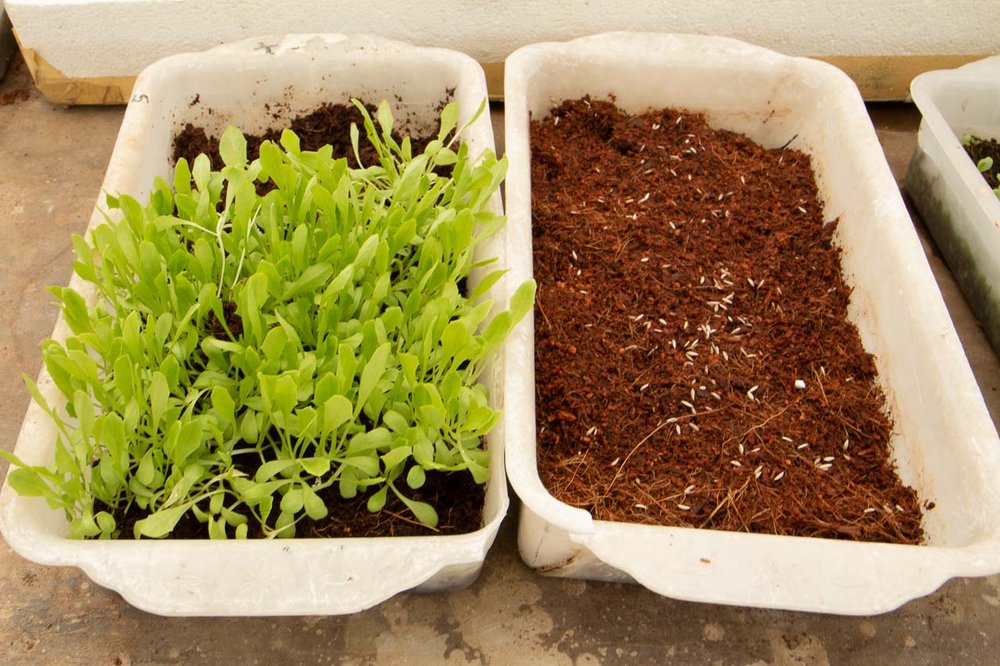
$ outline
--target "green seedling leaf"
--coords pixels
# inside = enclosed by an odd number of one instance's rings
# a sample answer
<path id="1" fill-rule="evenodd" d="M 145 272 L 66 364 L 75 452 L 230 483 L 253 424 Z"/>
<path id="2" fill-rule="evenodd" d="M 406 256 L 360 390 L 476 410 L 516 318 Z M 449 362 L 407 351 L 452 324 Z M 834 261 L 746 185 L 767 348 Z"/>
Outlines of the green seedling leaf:
<path id="1" fill-rule="evenodd" d="M 376 384 L 381 378 L 385 370 L 392 344 L 385 342 L 378 347 L 364 366 L 362 370 L 358 392 L 358 398 L 355 413 L 360 413 L 361 407 L 367 402 L 375 388 Z"/>
<path id="2" fill-rule="evenodd" d="M 418 465 L 413 465 L 408 471 L 406 479 L 407 485 L 412 489 L 418 489 L 422 487 L 426 480 L 426 475 L 424 469 Z"/>
<path id="3" fill-rule="evenodd" d="M 158 539 L 167 536 L 173 529 L 182 516 L 190 509 L 194 501 L 158 511 L 135 523 L 134 529 L 136 538 L 144 537 Z"/>
<path id="4" fill-rule="evenodd" d="M 439 518 L 435 509 L 427 503 L 410 499 L 399 492 L 393 487 L 394 492 L 413 514 L 419 522 L 429 527 L 434 528 L 437 526 Z"/>
<path id="5" fill-rule="evenodd" d="M 247 160 L 247 143 L 245 137 L 239 129 L 233 126 L 228 126 L 224 131 L 219 142 L 219 151 L 225 165 L 230 166 L 241 167 L 245 165 Z"/>
<path id="6" fill-rule="evenodd" d="M 384 508 L 387 498 L 388 486 L 384 486 L 368 498 L 367 505 L 367 510 L 372 513 L 376 513 L 380 511 Z"/>

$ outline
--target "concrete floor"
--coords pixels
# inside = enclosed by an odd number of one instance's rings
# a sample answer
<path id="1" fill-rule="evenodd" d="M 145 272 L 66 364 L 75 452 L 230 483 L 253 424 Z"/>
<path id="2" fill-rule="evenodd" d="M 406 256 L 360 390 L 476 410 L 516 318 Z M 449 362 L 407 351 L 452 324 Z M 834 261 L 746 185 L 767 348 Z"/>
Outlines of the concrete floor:
<path id="1" fill-rule="evenodd" d="M 910 603 L 893 613 L 869 618 L 850 618 L 694 604 L 659 597 L 639 586 L 542 578 L 524 568 L 516 551 L 516 510 L 512 510 L 477 582 L 470 589 L 439 595 L 401 595 L 363 613 L 347 617 L 231 619 L 163 618 L 134 609 L 114 593 L 95 586 L 77 569 L 40 567 L 21 559 L 0 541 L 0 663 L 150 664 L 155 663 L 425 663 L 558 664 L 625 663 L 802 664 L 872 663 L 887 664 L 994 663 L 1000 644 L 1000 577 L 953 580 L 928 597 Z M 6 323 L 0 330 L 0 400 L 9 407 L 0 419 L 0 445 L 12 448 L 28 399 L 20 379 L 21 372 L 33 376 L 39 371 L 38 343 L 50 333 L 56 314 L 44 286 L 65 283 L 70 275 L 70 234 L 83 231 L 94 205 L 122 116 L 122 108 L 59 108 L 46 103 L 33 88 L 19 60 L 0 87 L 0 95 L 28 89 L 28 99 L 0 107 L 0 221 L 8 240 L 0 246 L 0 308 Z M 924 246 L 995 422 L 1000 424 L 1000 365 L 931 242 L 918 224 Z M 918 114 L 908 105 L 879 105 L 870 110 L 897 181 L 903 177 L 914 143 Z"/>

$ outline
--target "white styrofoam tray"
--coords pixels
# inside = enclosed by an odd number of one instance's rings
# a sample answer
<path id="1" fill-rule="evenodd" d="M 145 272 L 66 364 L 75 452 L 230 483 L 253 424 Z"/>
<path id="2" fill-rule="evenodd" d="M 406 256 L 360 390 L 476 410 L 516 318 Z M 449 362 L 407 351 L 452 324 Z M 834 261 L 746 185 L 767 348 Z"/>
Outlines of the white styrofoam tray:
<path id="1" fill-rule="evenodd" d="M 628 113 L 673 106 L 704 113 L 712 126 L 744 133 L 767 148 L 779 147 L 797 134 L 796 147 L 811 154 L 827 220 L 840 219 L 836 240 L 843 249 L 843 272 L 853 291 L 848 312 L 867 350 L 874 354 L 897 430 L 891 444 L 901 480 L 938 506 L 925 514 L 926 546 L 909 546 L 626 524 L 594 520 L 588 512 L 556 501 L 541 484 L 536 464 L 533 321 L 523 321 L 507 344 L 506 394 L 507 474 L 522 503 L 519 531 L 520 554 L 533 569 L 553 575 L 637 582 L 662 595 L 695 601 L 855 615 L 885 612 L 935 589 L 950 577 L 987 575 L 1000 571 L 1000 443 L 856 87 L 840 70 L 819 62 L 785 56 L 727 38 L 677 35 L 610 33 L 563 43 L 536 44 L 516 51 L 506 62 L 505 140 L 510 167 L 507 184 L 508 248 L 513 284 L 532 275 L 529 117 L 542 118 L 561 100 L 614 94 L 616 103 Z"/>
<path id="2" fill-rule="evenodd" d="M 5 484 L 0 495 L 0 528 L 9 545 L 22 556 L 39 563 L 81 567 L 95 582 L 117 591 L 136 607 L 164 615 L 263 615 L 342 614 L 366 609 L 401 591 L 414 588 L 424 591 L 461 587 L 474 581 L 509 505 L 503 463 L 503 432 L 498 426 L 487 439 L 494 460 L 487 488 L 483 528 L 467 535 L 391 538 L 247 540 L 78 541 L 67 539 L 65 518 L 39 498 L 21 498 Z M 347 103 L 353 95 L 373 104 L 388 98 L 398 123 L 416 132 L 437 128 L 438 107 L 451 88 L 461 108 L 460 125 L 467 121 L 486 97 L 485 78 L 479 65 L 467 56 L 443 49 L 421 48 L 369 36 L 301 35 L 239 42 L 203 52 L 169 57 L 151 66 L 139 76 L 101 190 L 110 193 L 128 193 L 142 200 L 148 195 L 156 174 L 171 179 L 172 136 L 189 121 L 218 133 L 230 123 L 252 133 L 275 125 L 271 114 L 282 108 L 287 119 L 327 102 Z M 53 459 L 54 426 L 33 402 L 27 412 L 14 452 L 29 464 L 45 464 Z M 473 155 L 494 147 L 492 125 L 486 112 L 463 135 Z M 484 374 L 495 406 L 501 405 L 501 357 Z M 503 256 L 503 231 L 491 243 L 476 249 L 478 257 Z M 57 389 L 43 368 L 38 384 L 53 405 Z M 60 317 L 52 336 L 58 340 L 66 338 L 69 329 Z M 495 211 L 502 211 L 499 194 L 492 203 Z M 90 227 L 103 221 L 96 210 Z M 75 276 L 70 285 L 82 288 Z"/>
<path id="3" fill-rule="evenodd" d="M 906 188 L 995 349 L 1000 350 L 1000 202 L 961 145 L 960 138 L 966 134 L 1000 140 L 1000 56 L 994 56 L 956 69 L 927 72 L 916 77 L 911 84 L 911 96 L 923 115 L 917 137 L 917 144 L 907 175 Z"/>

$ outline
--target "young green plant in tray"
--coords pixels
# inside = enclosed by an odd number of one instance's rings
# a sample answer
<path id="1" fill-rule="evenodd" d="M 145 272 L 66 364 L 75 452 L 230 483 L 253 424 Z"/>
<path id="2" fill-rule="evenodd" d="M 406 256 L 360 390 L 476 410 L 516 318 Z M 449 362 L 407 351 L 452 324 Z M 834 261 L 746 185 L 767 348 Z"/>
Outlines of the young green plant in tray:
<path id="1" fill-rule="evenodd" d="M 219 142 L 225 168 L 212 172 L 207 156 L 176 164 L 173 189 L 160 178 L 145 206 L 129 196 L 107 197 L 108 207 L 121 213 L 74 241 L 76 274 L 97 290 L 92 304 L 71 288 L 52 287 L 72 336 L 43 344 L 43 360 L 65 404 L 48 404 L 30 378 L 28 389 L 58 427 L 53 463 L 30 467 L 11 455 L 10 485 L 22 495 L 40 496 L 67 514 L 70 538 L 166 537 L 187 513 L 206 525 L 209 537 L 292 536 L 303 517 L 319 521 L 329 512 L 320 492 L 334 486 L 344 499 L 366 494 L 368 511 L 379 511 L 391 492 L 425 525 L 437 524 L 435 508 L 408 497 L 408 490 L 421 487 L 428 473 L 467 471 L 480 484 L 488 479 L 490 460 L 482 441 L 499 417 L 477 379 L 488 356 L 533 305 L 534 283 L 524 283 L 511 297 L 509 310 L 490 316 L 493 300 L 482 298 L 505 271 L 489 271 L 467 295 L 461 290 L 474 265 L 473 246 L 501 230 L 506 218 L 487 210 L 507 165 L 488 151 L 474 161 L 457 138 L 457 105 L 443 109 L 439 134 L 420 155 L 412 155 L 410 140 L 394 141 L 388 104 L 379 105 L 376 123 L 357 101 L 379 162 L 353 170 L 328 147 L 303 152 L 294 132 L 261 146 L 259 159 L 247 161 L 246 140 L 237 128 L 228 128 Z M 139 511 L 132 534 L 123 533 L 122 517 Z M 356 125 L 351 136 L 356 156 L 361 138 Z"/>

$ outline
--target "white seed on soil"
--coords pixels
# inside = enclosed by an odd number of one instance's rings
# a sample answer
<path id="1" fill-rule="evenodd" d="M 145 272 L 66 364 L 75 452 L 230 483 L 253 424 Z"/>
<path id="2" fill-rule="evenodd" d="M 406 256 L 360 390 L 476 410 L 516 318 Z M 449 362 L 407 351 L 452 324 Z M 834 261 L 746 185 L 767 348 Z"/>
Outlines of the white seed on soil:
<path id="1" fill-rule="evenodd" d="M 645 391 L 649 386 L 648 382 L 647 384 L 645 384 L 641 385 L 639 390 L 641 391 Z"/>
<path id="2" fill-rule="evenodd" d="M 684 489 L 684 494 L 687 495 L 693 493 L 696 487 L 693 483 Z"/>
<path id="3" fill-rule="evenodd" d="M 774 481 L 778 481 L 782 479 L 786 473 L 783 471 L 779 473 L 773 478 Z"/>
<path id="4" fill-rule="evenodd" d="M 742 467 L 742 465 L 739 461 L 733 460 L 731 460 L 730 463 L 733 466 L 738 467 Z"/>
<path id="5" fill-rule="evenodd" d="M 697 432 L 700 432 L 700 428 L 697 424 L 693 423 L 691 423 L 689 424 L 692 429 Z"/>
<path id="6" fill-rule="evenodd" d="M 574 261 L 578 260 L 578 256 L 574 249 L 571 251 L 571 255 Z"/>
<path id="7" fill-rule="evenodd" d="M 649 262 L 649 258 L 647 257 L 642 257 L 640 260 L 641 263 L 645 263 Z"/>
<path id="8" fill-rule="evenodd" d="M 643 510 L 645 510 L 649 508 L 644 504 L 638 503 L 634 505 L 634 507 Z"/>
<path id="9" fill-rule="evenodd" d="M 646 202 L 650 197 L 650 193 L 646 193 L 643 197 L 639 199 L 638 203 L 641 204 Z"/>
<path id="10" fill-rule="evenodd" d="M 803 443 L 797 446 L 798 451 L 809 447 L 809 444 L 807 443 Z"/>
<path id="11" fill-rule="evenodd" d="M 744 455 L 745 451 L 744 446 L 742 443 L 738 445 L 738 448 L 740 455 Z"/>
<path id="12" fill-rule="evenodd" d="M 874 513 L 877 511 L 875 508 L 868 507 L 870 508 L 866 508 L 863 513 L 867 514 Z"/>
<path id="13" fill-rule="evenodd" d="M 823 458 L 824 463 L 825 462 L 831 462 L 835 460 L 835 457 L 833 456 L 827 456 Z"/>
<path id="14" fill-rule="evenodd" d="M 786 436 L 781 436 L 781 439 L 789 443 L 793 443 L 794 441 L 793 439 Z"/>
<path id="15" fill-rule="evenodd" d="M 687 505 L 682 504 L 678 504 L 677 507 L 677 508 L 685 511 L 690 510 L 690 507 Z"/>
<path id="16" fill-rule="evenodd" d="M 610 464 L 611 467 L 617 466 L 618 462 L 619 464 L 620 458 L 618 457 L 616 457 Z"/>
<path id="17" fill-rule="evenodd" d="M 759 478 L 762 474 L 762 465 L 756 468 L 754 472 L 755 478 Z"/>
<path id="18" fill-rule="evenodd" d="M 900 505 L 896 504 L 895 507 L 897 511 L 901 512 L 905 512 L 905 510 Z"/>
<path id="19" fill-rule="evenodd" d="M 692 403 L 689 402 L 685 400 L 681 400 L 680 404 L 686 407 L 694 413 L 696 410 Z"/>
<path id="20" fill-rule="evenodd" d="M 681 426 L 678 424 L 676 424 L 675 427 L 676 433 L 679 435 L 681 435 Z"/>
<path id="21" fill-rule="evenodd" d="M 807 387 L 805 381 L 800 379 L 796 379 L 794 383 L 794 385 L 795 389 L 799 390 L 803 390 Z"/>
<path id="22" fill-rule="evenodd" d="M 843 450 L 848 450 L 849 446 L 849 439 L 845 439 L 842 446 Z"/>
<path id="23" fill-rule="evenodd" d="M 660 127 L 660 125 L 655 123 L 652 126 L 652 130 L 658 130 Z"/>
<path id="24" fill-rule="evenodd" d="M 822 464 L 817 468 L 823 471 L 828 471 L 832 466 L 832 464 L 826 463 L 828 464 Z"/>
<path id="25" fill-rule="evenodd" d="M 754 396 L 754 392 L 758 390 L 759 386 L 756 385 L 747 391 L 747 395 L 750 400 L 756 400 L 756 397 Z"/>
<path id="26" fill-rule="evenodd" d="M 587 430 L 586 435 L 587 436 L 591 436 L 597 433 L 597 429 L 598 430 L 596 426 L 593 426 Z"/>
<path id="27" fill-rule="evenodd" d="M 721 396 L 716 392 L 711 392 L 711 394 L 710 395 L 717 400 L 721 400 Z"/>

